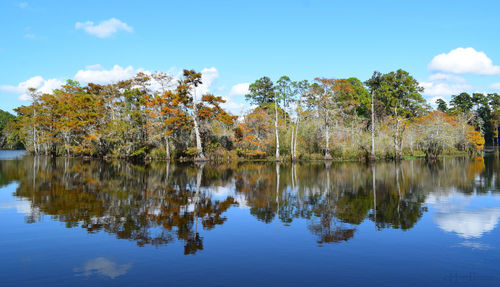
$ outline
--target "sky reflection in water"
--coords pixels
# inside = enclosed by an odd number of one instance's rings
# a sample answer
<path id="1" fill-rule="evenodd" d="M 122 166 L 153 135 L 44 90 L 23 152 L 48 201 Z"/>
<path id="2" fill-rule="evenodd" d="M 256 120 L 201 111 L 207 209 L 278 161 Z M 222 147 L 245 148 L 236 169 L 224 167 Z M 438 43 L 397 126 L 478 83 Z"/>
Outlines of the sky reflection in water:
<path id="1" fill-rule="evenodd" d="M 476 283 L 486 286 L 497 286 L 500 262 L 498 221 L 500 216 L 499 172 L 500 162 L 495 156 L 472 160 L 459 158 L 442 160 L 439 164 L 429 165 L 420 160 L 406 161 L 399 164 L 380 162 L 373 166 L 354 163 L 314 163 L 273 165 L 262 163 L 230 164 L 225 166 L 154 163 L 144 166 L 123 162 L 83 162 L 77 159 L 57 159 L 22 157 L 0 152 L 0 227 L 4 232 L 0 240 L 1 271 L 0 280 L 14 286 L 28 286 L 35 282 L 41 286 L 74 286 L 95 284 L 139 286 L 145 282 L 175 286 L 188 284 L 231 285 L 235 282 L 244 286 L 285 284 L 295 286 L 306 284 L 320 286 L 365 284 L 391 286 L 411 285 L 472 286 Z"/>

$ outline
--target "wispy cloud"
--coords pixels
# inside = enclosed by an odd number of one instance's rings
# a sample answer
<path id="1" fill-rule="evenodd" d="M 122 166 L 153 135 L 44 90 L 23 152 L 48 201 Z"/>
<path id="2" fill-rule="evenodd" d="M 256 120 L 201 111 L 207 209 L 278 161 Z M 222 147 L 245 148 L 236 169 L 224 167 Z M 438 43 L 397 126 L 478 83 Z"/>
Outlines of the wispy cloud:
<path id="1" fill-rule="evenodd" d="M 77 22 L 75 25 L 76 30 L 81 29 L 91 35 L 101 38 L 107 38 L 111 36 L 119 31 L 132 32 L 134 31 L 132 27 L 125 23 L 115 18 L 111 18 L 110 20 L 101 21 L 98 25 L 91 21 L 83 22 Z"/>

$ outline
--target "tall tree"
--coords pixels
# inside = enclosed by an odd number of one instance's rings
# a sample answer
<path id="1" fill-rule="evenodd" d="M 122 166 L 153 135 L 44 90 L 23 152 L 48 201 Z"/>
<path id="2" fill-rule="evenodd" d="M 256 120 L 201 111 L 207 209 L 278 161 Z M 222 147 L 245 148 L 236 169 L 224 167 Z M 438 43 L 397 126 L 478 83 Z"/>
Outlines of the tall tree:
<path id="1" fill-rule="evenodd" d="M 406 121 L 424 113 L 428 108 L 425 100 L 420 93 L 423 92 L 423 88 L 419 84 L 409 73 L 400 69 L 397 71 L 382 75 L 379 90 L 380 97 L 381 102 L 385 105 L 387 113 L 392 116 L 393 122 L 393 138 L 395 155 L 394 155 L 395 159 L 400 159 L 402 155 L 401 144 L 402 146 L 402 139 L 406 125 Z"/>
<path id="2" fill-rule="evenodd" d="M 325 143 L 324 160 L 331 160 L 332 158 L 330 151 L 330 126 L 332 121 L 335 120 L 337 115 L 339 111 L 335 97 L 335 89 L 334 89 L 336 81 L 335 79 L 321 78 L 316 78 L 315 81 L 320 85 L 316 87 L 315 92 L 316 94 L 315 99 L 317 102 L 318 110 L 323 122 Z"/>
<path id="3" fill-rule="evenodd" d="M 375 71 L 370 79 L 365 82 L 368 87 L 370 91 L 371 105 L 371 152 L 370 156 L 372 160 L 376 158 L 375 153 L 375 100 L 376 96 L 381 97 L 383 92 L 382 87 L 382 73 Z"/>
<path id="4" fill-rule="evenodd" d="M 290 121 L 292 116 L 291 109 L 291 104 L 296 101 L 295 96 L 296 98 L 296 90 L 295 90 L 292 82 L 288 76 L 282 76 L 276 83 L 276 92 L 279 98 L 283 103 L 284 125 L 285 129 L 289 128 L 288 127 L 288 122 L 287 115 L 290 115 Z M 290 149 L 290 155 L 293 160 L 293 142 L 295 129 L 295 125 L 291 125 Z"/>
<path id="5" fill-rule="evenodd" d="M 196 92 L 196 88 L 202 83 L 202 74 L 193 70 L 184 70 L 183 74 L 183 78 L 180 82 L 177 89 L 179 94 L 183 96 L 187 104 L 186 107 L 191 108 L 192 112 L 192 116 L 194 127 L 196 142 L 197 155 L 194 160 L 202 161 L 206 160 L 203 150 L 200 134 L 198 120 L 198 104 Z"/>
<path id="6" fill-rule="evenodd" d="M 276 95 L 275 92 L 275 88 L 273 83 L 269 77 L 264 76 L 253 83 L 249 85 L 249 93 L 245 95 L 246 100 L 255 105 L 259 105 L 267 103 L 274 103 Z"/>
<path id="7" fill-rule="evenodd" d="M 296 160 L 297 156 L 296 152 L 297 148 L 297 139 L 299 128 L 301 117 L 302 109 L 302 105 L 303 99 L 308 95 L 310 88 L 310 83 L 306 80 L 297 82 L 293 82 L 292 84 L 294 91 L 294 93 L 298 95 L 296 110 L 295 133 L 292 132 L 292 138 L 291 157 L 292 161 Z"/>
<path id="8" fill-rule="evenodd" d="M 275 129 L 275 157 L 276 161 L 280 161 L 279 144 L 278 121 L 278 110 L 279 94 L 276 90 L 276 88 L 273 83 L 268 77 L 264 76 L 253 83 L 249 86 L 249 94 L 245 95 L 246 99 L 253 104 L 261 106 L 265 106 L 265 104 L 269 104 L 274 102 L 275 118 L 274 117 Z"/>
<path id="9" fill-rule="evenodd" d="M 473 93 L 472 100 L 474 104 L 475 110 L 479 119 L 480 119 L 479 124 L 477 127 L 484 137 L 486 144 L 491 145 L 493 141 L 494 133 L 494 129 L 491 112 L 490 102 L 487 96 L 481 93 Z"/>

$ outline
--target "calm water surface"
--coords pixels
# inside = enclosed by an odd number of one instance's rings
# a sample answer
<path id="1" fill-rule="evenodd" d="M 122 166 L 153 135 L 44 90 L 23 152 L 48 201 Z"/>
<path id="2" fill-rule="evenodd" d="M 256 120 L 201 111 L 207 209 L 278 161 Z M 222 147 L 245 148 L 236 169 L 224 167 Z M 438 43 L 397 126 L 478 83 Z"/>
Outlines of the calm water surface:
<path id="1" fill-rule="evenodd" d="M 345 286 L 500 286 L 500 230 L 498 226 L 500 215 L 500 161 L 497 156 L 474 159 L 448 158 L 432 166 L 419 159 L 400 163 L 378 163 L 373 166 L 353 163 L 335 164 L 313 163 L 278 165 L 273 164 L 181 165 L 154 163 L 144 166 L 121 162 L 84 162 L 79 159 L 58 159 L 24 156 L 18 152 L 0 152 L 0 286 L 7 286 Z"/>

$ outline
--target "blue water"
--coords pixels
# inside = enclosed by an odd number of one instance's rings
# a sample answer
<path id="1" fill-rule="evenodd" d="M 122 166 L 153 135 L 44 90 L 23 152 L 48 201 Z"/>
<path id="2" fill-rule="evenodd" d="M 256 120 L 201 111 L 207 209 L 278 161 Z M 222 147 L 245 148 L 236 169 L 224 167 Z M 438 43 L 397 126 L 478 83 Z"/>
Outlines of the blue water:
<path id="1" fill-rule="evenodd" d="M 275 164 L 248 164 L 224 166 L 196 166 L 159 163 L 143 166 L 120 162 L 84 162 L 78 159 L 50 159 L 0 152 L 0 286 L 366 286 L 500 286 L 500 232 L 498 225 L 500 214 L 500 160 L 493 156 L 482 159 L 445 159 L 439 164 L 430 165 L 418 160 L 395 163 L 377 163 L 374 167 L 353 163 L 325 165 L 321 163 L 281 164 L 277 172 Z"/>

